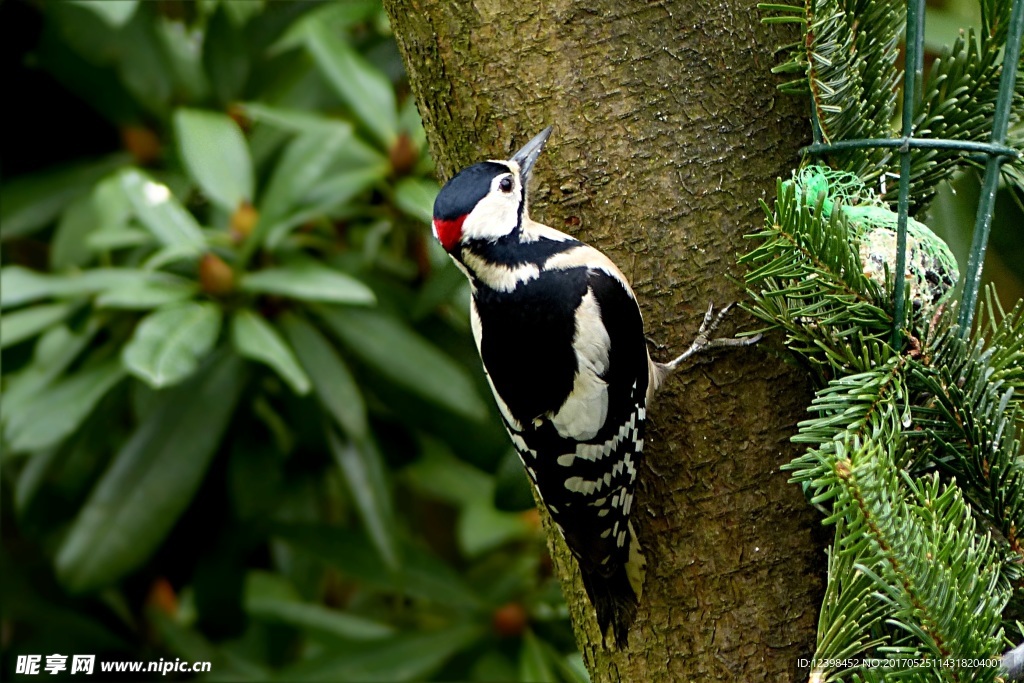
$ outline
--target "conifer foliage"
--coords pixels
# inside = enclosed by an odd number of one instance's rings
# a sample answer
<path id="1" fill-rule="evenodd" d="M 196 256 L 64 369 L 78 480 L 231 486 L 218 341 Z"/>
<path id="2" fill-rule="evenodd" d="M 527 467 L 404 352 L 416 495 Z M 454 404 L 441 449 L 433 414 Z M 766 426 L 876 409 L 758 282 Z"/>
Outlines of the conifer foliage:
<path id="1" fill-rule="evenodd" d="M 1024 603 L 1024 462 L 1020 448 L 1024 421 L 1024 300 L 1006 310 L 990 286 L 971 335 L 959 333 L 954 288 L 928 272 L 913 272 L 914 264 L 933 261 L 908 258 L 907 307 L 899 349 L 893 344 L 895 250 L 882 272 L 867 264 L 866 235 L 883 233 L 896 223 L 885 218 L 896 185 L 873 195 L 882 174 L 899 167 L 894 149 L 868 148 L 833 150 L 825 167 L 809 166 L 779 185 L 774 206 L 764 205 L 766 224 L 752 239 L 757 244 L 739 260 L 747 266 L 748 309 L 769 328 L 783 331 L 788 349 L 809 368 L 817 384 L 816 395 L 793 440 L 808 448 L 786 468 L 835 532 L 828 554 L 828 580 L 810 672 L 810 681 L 1005 681 L 999 657 L 1023 638 L 1017 621 Z M 800 21 L 806 32 L 780 70 L 801 75 L 783 87 L 787 92 L 810 93 L 814 123 L 822 141 L 891 137 L 901 75 L 897 58 L 906 5 L 872 0 L 810 0 L 802 7 L 771 5 L 769 21 Z M 984 0 L 981 33 L 963 35 L 933 64 L 915 108 L 915 136 L 981 141 L 990 134 L 1011 0 Z M 939 184 L 968 161 L 958 151 L 916 150 L 910 179 L 912 212 L 925 206 Z M 948 254 L 944 244 L 919 222 L 916 246 L 924 256 Z M 910 291 L 915 276 L 937 289 L 921 294 Z M 1018 183 L 1019 168 L 1009 168 L 1005 178 Z M 1021 112 L 1022 88 L 1017 87 L 1014 111 Z M 859 216 L 875 223 L 872 234 Z"/>

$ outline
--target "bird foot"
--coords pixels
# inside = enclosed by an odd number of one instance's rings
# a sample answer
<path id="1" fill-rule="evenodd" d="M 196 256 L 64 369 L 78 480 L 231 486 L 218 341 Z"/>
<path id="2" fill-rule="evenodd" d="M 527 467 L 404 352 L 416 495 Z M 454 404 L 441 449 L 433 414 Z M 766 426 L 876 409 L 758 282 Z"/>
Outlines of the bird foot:
<path id="1" fill-rule="evenodd" d="M 710 336 L 718 327 L 735 302 L 730 303 L 721 308 L 716 315 L 714 311 L 714 305 L 712 301 L 706 312 L 697 335 L 690 347 L 679 356 L 671 361 L 662 365 L 666 371 L 673 371 L 682 363 L 692 357 L 713 349 L 727 347 L 743 347 L 752 345 L 758 342 L 762 337 L 760 333 L 751 337 L 741 338 L 736 337 L 710 338 Z"/>

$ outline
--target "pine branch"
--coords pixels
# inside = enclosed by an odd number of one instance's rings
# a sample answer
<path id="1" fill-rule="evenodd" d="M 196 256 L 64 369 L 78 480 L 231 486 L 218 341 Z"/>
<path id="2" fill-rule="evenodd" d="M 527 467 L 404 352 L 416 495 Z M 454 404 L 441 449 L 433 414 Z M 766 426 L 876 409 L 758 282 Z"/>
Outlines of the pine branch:
<path id="1" fill-rule="evenodd" d="M 878 442 L 849 449 L 850 460 L 837 460 L 835 512 L 831 520 L 843 519 L 848 526 L 839 552 L 858 553 L 862 559 L 882 558 L 878 561 L 856 563 L 856 568 L 873 582 L 877 597 L 885 604 L 889 617 L 885 624 L 892 633 L 906 636 L 898 646 L 881 646 L 879 650 L 899 657 L 948 659 L 1001 651 L 1002 629 L 999 617 L 1010 593 L 1000 579 L 999 559 L 986 536 L 978 533 L 973 515 L 954 485 L 943 485 L 936 474 L 915 480 L 897 466 L 899 449 Z M 929 680 L 966 681 L 995 680 L 999 669 L 942 667 L 928 669 Z M 902 677 L 917 678 L 923 672 L 891 670 L 886 681 Z"/>
<path id="2" fill-rule="evenodd" d="M 905 4 L 871 0 L 841 2 L 837 0 L 809 0 L 807 28 L 807 72 L 813 104 L 824 142 L 864 138 L 888 138 L 891 134 L 890 123 L 896 112 L 896 85 L 900 75 L 895 66 L 900 35 L 905 22 Z M 891 165 L 892 150 L 877 148 L 837 151 L 833 156 L 837 167 L 850 170 L 870 184 Z"/>
<path id="3" fill-rule="evenodd" d="M 798 73 L 802 76 L 779 86 L 784 93 L 810 95 L 816 124 L 824 142 L 859 139 L 883 139 L 900 135 L 893 126 L 902 73 L 895 67 L 906 17 L 905 4 L 880 0 L 807 0 L 804 6 L 761 4 L 769 22 L 802 23 L 805 40 L 783 47 L 788 59 L 774 71 L 778 73 Z M 1000 55 L 1007 36 L 1012 0 L 981 0 L 982 31 L 962 34 L 933 63 L 914 106 L 913 131 L 914 137 L 971 141 L 989 141 L 1002 68 Z M 930 202 L 939 184 L 967 165 L 978 165 L 972 158 L 956 150 L 917 149 L 911 155 L 911 214 L 915 214 Z M 831 166 L 853 172 L 872 187 L 885 173 L 897 174 L 900 165 L 892 149 L 872 147 L 831 151 L 827 158 Z M 1004 177 L 1024 193 L 1024 160 L 1019 158 L 1004 167 Z M 1020 122 L 1024 104 L 1024 79 L 1018 79 L 1011 111 L 1011 129 Z M 1020 135 L 1012 134 L 1007 144 L 1024 151 Z M 894 203 L 899 184 L 891 183 L 885 198 Z"/>
<path id="4" fill-rule="evenodd" d="M 824 215 L 821 196 L 813 206 L 794 182 L 780 183 L 774 212 L 762 203 L 767 219 L 765 230 L 749 237 L 762 240 L 761 244 L 739 259 L 751 269 L 745 279 L 751 302 L 744 307 L 769 325 L 764 329 L 782 328 L 787 332 L 787 346 L 810 362 L 821 379 L 825 380 L 833 374 L 830 369 L 834 365 L 842 374 L 866 370 L 892 354 L 885 344 L 892 326 L 892 313 L 883 307 L 888 298 L 879 284 L 865 277 L 856 249 L 851 247 L 850 227 L 842 212 L 833 210 L 827 219 Z"/>
<path id="5" fill-rule="evenodd" d="M 1024 413 L 1021 389 L 1024 385 L 1024 301 L 1004 315 L 990 287 L 974 339 L 969 343 L 960 339 L 955 327 L 950 326 L 932 342 L 922 360 L 912 361 L 910 371 L 916 388 L 926 400 L 914 408 L 914 423 L 929 440 L 932 454 L 927 464 L 933 463 L 959 482 L 979 513 L 1001 532 L 1018 563 L 1024 563 L 1024 462 L 1018 437 Z"/>
<path id="6" fill-rule="evenodd" d="M 992 124 L 1002 68 L 1000 56 L 1005 38 L 1010 2 L 992 2 L 999 11 L 995 16 L 1002 17 L 1001 28 L 993 35 L 983 32 L 980 38 L 971 30 L 966 36 L 962 34 L 934 62 L 924 84 L 924 97 L 916 103 L 914 119 L 914 137 L 989 142 L 992 134 Z M 916 150 L 911 158 L 911 194 L 912 214 L 930 202 L 939 183 L 947 179 L 971 160 L 956 150 Z M 885 196 L 888 201 L 895 202 L 898 190 L 895 183 Z M 1020 111 L 1024 101 L 1018 93 L 1012 111 Z M 1013 115 L 1013 121 L 1019 120 L 1019 115 Z M 897 170 L 894 164 L 890 171 Z"/>

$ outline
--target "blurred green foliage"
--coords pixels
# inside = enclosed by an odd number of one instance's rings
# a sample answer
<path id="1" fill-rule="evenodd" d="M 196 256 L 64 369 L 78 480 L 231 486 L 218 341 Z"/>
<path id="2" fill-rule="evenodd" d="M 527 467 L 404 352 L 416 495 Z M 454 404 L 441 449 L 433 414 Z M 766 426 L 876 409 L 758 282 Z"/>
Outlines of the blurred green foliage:
<path id="1" fill-rule="evenodd" d="M 0 303 L 2 314 L 3 674 L 11 675 L 16 654 L 93 653 L 101 660 L 174 658 L 213 661 L 212 680 L 586 680 L 525 479 L 494 414 L 468 329 L 466 284 L 425 228 L 438 187 L 398 55 L 378 0 L 337 3 L 117 1 L 4 4 L 39 29 L 23 59 L 31 78 L 48 79 L 68 98 L 87 103 L 98 126 L 65 116 L 60 129 L 5 131 L 32 140 L 4 158 Z M 55 148 L 57 139 L 84 143 L 100 155 Z"/>

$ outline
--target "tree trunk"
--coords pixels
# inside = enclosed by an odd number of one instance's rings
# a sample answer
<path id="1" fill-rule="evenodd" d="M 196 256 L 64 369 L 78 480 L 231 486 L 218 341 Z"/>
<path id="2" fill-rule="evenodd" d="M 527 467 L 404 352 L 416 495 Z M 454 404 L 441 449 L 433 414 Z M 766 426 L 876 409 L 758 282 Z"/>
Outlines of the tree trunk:
<path id="1" fill-rule="evenodd" d="M 692 340 L 706 305 L 736 300 L 742 292 L 727 276 L 740 274 L 734 256 L 746 246 L 740 236 L 759 227 L 764 217 L 757 200 L 773 197 L 776 181 L 798 162 L 796 151 L 810 128 L 798 101 L 777 96 L 771 71 L 774 47 L 795 36 L 761 24 L 754 0 L 647 2 L 639 0 L 542 1 L 385 0 L 442 179 L 481 158 L 505 158 L 546 125 L 554 124 L 553 135 L 533 174 L 531 214 L 535 219 L 578 236 L 613 257 L 633 283 L 660 361 L 674 356 Z M 798 679 L 797 659 L 812 653 L 825 561 L 815 531 L 821 524 L 779 466 L 796 455 L 788 440 L 810 399 L 803 373 L 783 361 L 778 338 L 751 349 L 716 354 L 671 378 L 652 411 L 635 517 L 648 562 L 645 590 L 627 651 L 605 651 L 575 565 L 557 534 L 549 534 L 581 650 L 594 681 L 678 682 L 692 680 L 785 681 Z M 736 311 L 729 325 L 751 325 L 749 317 Z"/>

